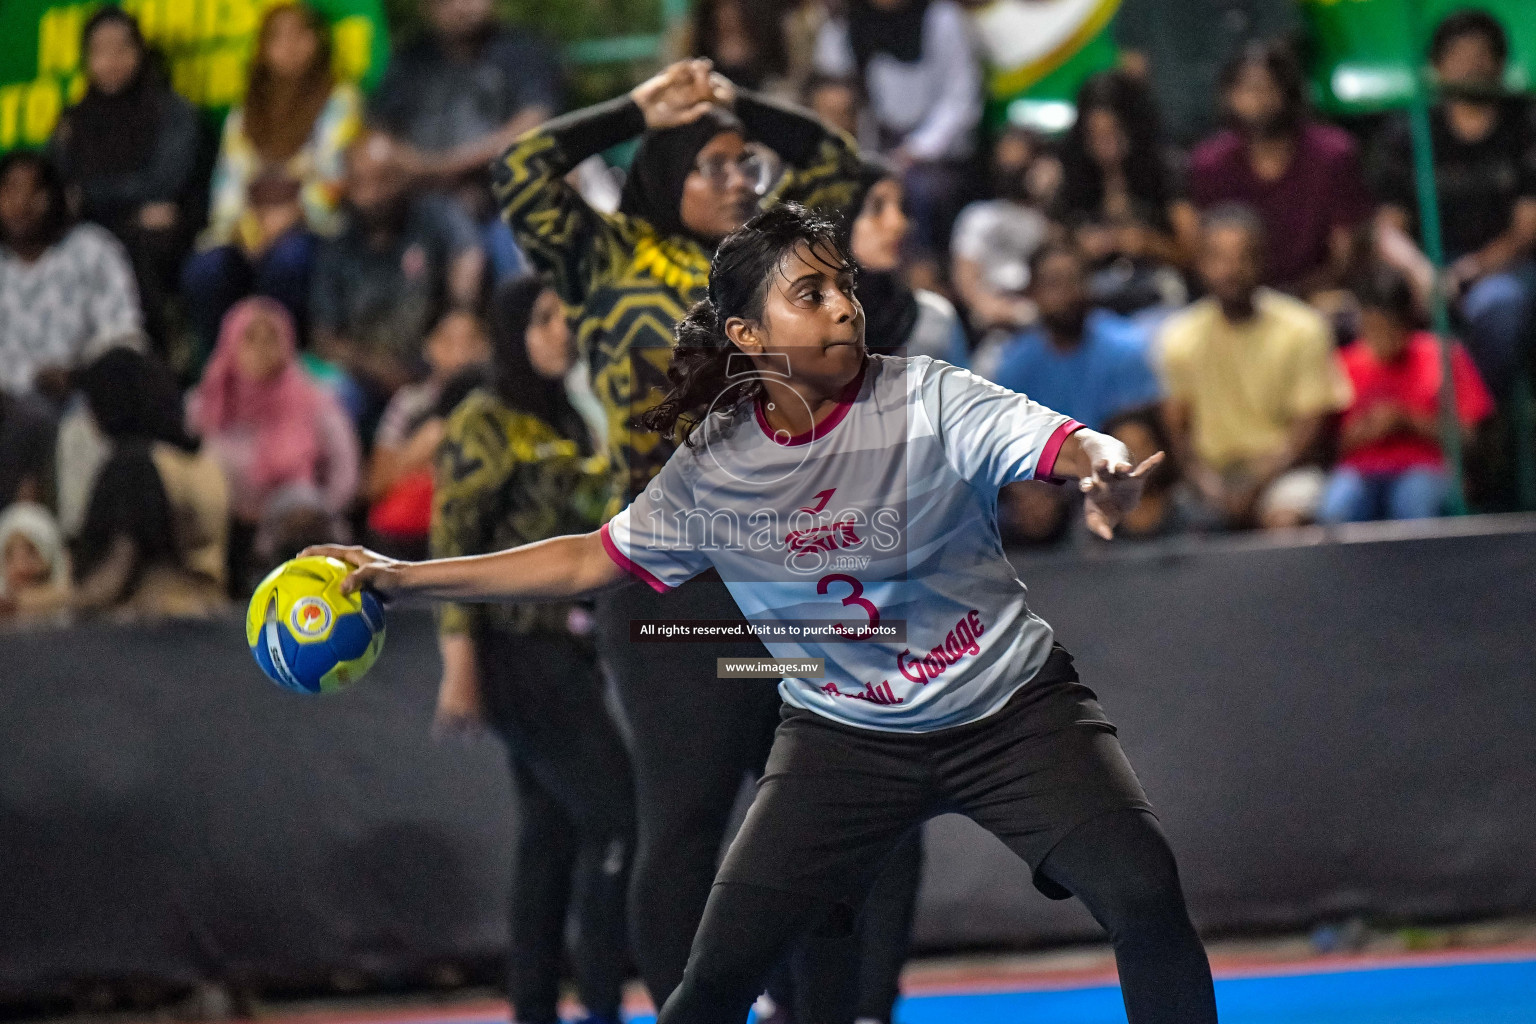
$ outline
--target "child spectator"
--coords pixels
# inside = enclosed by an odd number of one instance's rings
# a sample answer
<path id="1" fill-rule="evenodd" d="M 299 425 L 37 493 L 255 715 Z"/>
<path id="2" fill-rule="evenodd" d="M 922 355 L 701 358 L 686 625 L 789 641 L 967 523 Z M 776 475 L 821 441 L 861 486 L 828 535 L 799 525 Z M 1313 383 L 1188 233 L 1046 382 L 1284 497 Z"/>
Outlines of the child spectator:
<path id="1" fill-rule="evenodd" d="M 1190 197 L 1202 211 L 1224 203 L 1239 203 L 1255 210 L 1266 230 L 1266 283 L 1306 299 L 1340 287 L 1353 268 L 1354 232 L 1370 215 L 1370 202 L 1356 145 L 1347 132 L 1309 119 L 1305 100 L 1306 83 L 1300 66 L 1284 43 L 1252 44 L 1228 64 L 1221 77 L 1221 95 L 1231 127 L 1202 143 L 1191 153 L 1189 175 Z"/>
<path id="2" fill-rule="evenodd" d="M 50 161 L 34 152 L 15 151 L 0 158 L 0 388 L 15 395 L 32 390 L 58 400 L 68 391 L 68 373 L 117 339 L 136 335 L 142 322 L 132 272 L 122 246 L 105 229 L 93 224 L 73 224 L 69 216 L 62 182 Z"/>
<path id="3" fill-rule="evenodd" d="M 1536 132 L 1528 102 L 1502 91 L 1509 44 L 1501 24 L 1485 11 L 1465 10 L 1447 17 L 1434 32 L 1430 55 L 1444 95 L 1431 114 L 1436 181 L 1450 285 L 1471 354 L 1496 394 L 1507 393 L 1524 355 L 1532 303 L 1532 249 L 1536 242 Z M 1405 117 L 1391 122 L 1377 149 L 1376 186 L 1383 203 L 1377 219 L 1383 257 L 1412 276 L 1426 300 L 1434 272 L 1410 231 L 1417 231 L 1417 204 L 1410 129 Z"/>
<path id="4" fill-rule="evenodd" d="M 8 505 L 0 515 L 0 622 L 31 622 L 58 616 L 69 594 L 69 560 L 58 525 L 47 508 L 34 502 L 23 501 Z"/>
<path id="5" fill-rule="evenodd" d="M 520 272 L 527 267 L 506 227 L 497 215 L 491 195 L 489 166 L 519 135 L 555 114 L 561 106 L 562 82 L 556 46 L 496 21 L 491 0 L 422 0 L 429 31 L 394 55 L 387 73 L 370 101 L 370 125 L 390 135 L 398 146 L 392 151 L 407 175 L 448 191 L 485 233 L 487 250 L 498 280 Z"/>
<path id="6" fill-rule="evenodd" d="M 1145 238 L 1139 247 L 1161 264 L 1186 265 L 1199 235 L 1198 213 L 1182 194 L 1177 173 L 1163 147 L 1157 108 L 1145 86 L 1121 70 L 1093 76 L 1082 85 L 1076 97 L 1077 118 L 1061 146 L 1062 184 L 1055 207 L 1060 219 L 1077 232 L 1079 244 L 1091 263 L 1098 264 L 1125 255 L 1115 223 L 1133 223 Z"/>
<path id="7" fill-rule="evenodd" d="M 328 30 L 317 14 L 303 3 L 282 2 L 267 12 L 257 36 L 245 102 L 227 116 L 214 176 L 210 224 L 202 243 L 207 247 L 187 263 L 183 285 L 194 323 L 205 346 L 212 344 L 226 311 L 238 300 L 250 294 L 268 295 L 283 303 L 301 325 L 305 323 L 315 234 L 333 235 L 340 225 L 337 211 L 345 150 L 360 128 L 361 97 L 356 87 L 333 78 Z"/>
<path id="8" fill-rule="evenodd" d="M 311 303 L 316 351 L 344 369 L 365 391 L 360 421 L 370 423 L 392 394 L 415 375 L 427 331 L 450 308 L 475 309 L 481 296 L 485 259 L 474 224 L 456 204 L 438 194 L 409 195 L 406 176 L 391 155 L 394 144 L 386 135 L 367 134 L 348 150 L 346 161 L 344 230 L 321 245 L 313 280 Z"/>
<path id="9" fill-rule="evenodd" d="M 1328 417 L 1349 405 L 1351 388 L 1334 359 L 1331 332 L 1324 318 L 1305 303 L 1262 286 L 1263 225 L 1251 211 L 1229 205 L 1206 214 L 1198 268 L 1210 295 L 1165 322 L 1160 338 L 1161 367 L 1166 394 L 1165 415 L 1183 468 L 1200 497 L 1230 526 L 1286 527 L 1308 522 L 1315 513 L 1326 478 L 1314 460 Z"/>
<path id="10" fill-rule="evenodd" d="M 0 509 L 14 502 L 49 503 L 53 486 L 53 458 L 56 422 L 46 404 L 31 396 L 19 396 L 0 391 Z"/>
<path id="11" fill-rule="evenodd" d="M 237 303 L 227 314 L 216 347 L 189 405 L 189 421 L 222 467 L 230 489 L 232 514 L 245 533 L 238 546 L 244 547 L 271 503 L 292 488 L 314 493 L 333 527 L 331 537 L 345 534 L 340 519 L 357 492 L 360 454 L 350 421 L 332 395 L 307 379 L 297 360 L 297 340 L 292 318 L 279 302 L 255 296 Z M 244 553 L 236 552 L 235 562 L 243 570 Z"/>
<path id="12" fill-rule="evenodd" d="M 866 314 L 866 339 L 871 352 L 902 355 L 928 355 L 964 367 L 968 354 L 963 325 L 951 302 L 934 292 L 909 287 L 901 273 L 902 247 L 911 224 L 903 208 L 904 195 L 899 174 L 886 162 L 866 158 L 861 164 L 858 185 L 848 208 L 857 211 L 849 226 L 849 249 L 859 268 L 855 292 Z"/>
<path id="13" fill-rule="evenodd" d="M 1084 257 L 1074 248 L 1064 243 L 1049 243 L 1032 257 L 1030 294 L 1039 311 L 1039 323 L 1018 336 L 1003 349 L 994 380 L 999 384 L 1069 416 L 1095 430 L 1124 410 L 1156 403 L 1160 395 L 1159 383 L 1146 359 L 1148 339 L 1143 329 L 1132 321 L 1090 305 Z"/>
<path id="14" fill-rule="evenodd" d="M 1060 164 L 1042 152 L 1044 143 L 1035 133 L 1021 128 L 1009 128 L 996 140 L 991 159 L 991 198 L 967 204 L 956 221 L 951 243 L 952 279 L 973 327 L 983 337 L 983 348 L 978 350 L 975 369 L 989 377 L 980 357 L 1017 330 L 1033 322 L 1037 312 L 1025 293 L 1030 281 L 1030 259 L 1051 234 L 1051 226 L 1042 209 L 1059 181 Z"/>
<path id="15" fill-rule="evenodd" d="M 398 557 L 425 558 L 431 517 L 433 460 L 442 439 L 445 418 L 480 377 L 471 371 L 490 361 L 491 345 L 479 320 L 468 312 L 458 311 L 447 314 L 428 337 L 423 351 L 430 372 L 426 380 L 403 387 L 393 395 L 378 425 L 371 454 L 365 491 L 369 506 L 368 525 L 375 550 L 390 550 Z"/>
<path id="16" fill-rule="evenodd" d="M 969 184 L 967 167 L 974 151 L 981 114 L 981 71 L 964 9 L 953 0 L 849 0 L 846 17 L 827 21 L 818 37 L 816 59 L 820 73 L 862 80 L 880 136 L 880 148 L 902 172 L 914 223 L 914 240 L 922 254 L 941 255 Z"/>
<path id="17" fill-rule="evenodd" d="M 1443 377 L 1440 343 L 1432 333 L 1417 329 L 1416 301 L 1405 277 L 1390 268 L 1378 268 L 1359 287 L 1361 337 L 1338 354 L 1355 395 L 1341 422 L 1339 463 L 1331 475 L 1318 517 L 1325 523 L 1427 518 L 1441 514 L 1450 485 L 1441 445 L 1440 388 Z M 1492 399 L 1465 350 L 1455 344 L 1451 358 L 1457 421 L 1468 434 L 1493 412 Z"/>
<path id="18" fill-rule="evenodd" d="M 1217 94 L 1221 69 L 1249 43 L 1288 38 L 1303 25 L 1296 0 L 1123 0 L 1113 26 L 1125 69 L 1150 83 L 1172 143 L 1184 149 L 1193 145 L 1216 128 L 1212 97 Z"/>
<path id="19" fill-rule="evenodd" d="M 109 229 L 124 244 L 133 266 L 149 334 L 162 349 L 166 345 L 164 313 L 191 236 L 187 207 L 201 138 L 196 110 L 169 87 L 152 63 L 137 20 L 118 6 L 101 6 L 85 23 L 81 38 L 86 87 L 84 98 L 63 113 L 50 141 L 48 151 L 78 205 L 79 215 Z"/>

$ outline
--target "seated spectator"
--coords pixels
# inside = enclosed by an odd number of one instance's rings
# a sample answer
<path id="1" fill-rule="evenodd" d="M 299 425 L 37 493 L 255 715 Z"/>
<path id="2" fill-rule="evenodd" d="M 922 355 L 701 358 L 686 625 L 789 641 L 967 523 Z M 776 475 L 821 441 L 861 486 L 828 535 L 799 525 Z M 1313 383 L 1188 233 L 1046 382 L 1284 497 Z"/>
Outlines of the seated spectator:
<path id="1" fill-rule="evenodd" d="M 1353 268 L 1355 230 L 1367 220 L 1371 206 L 1355 142 L 1340 129 L 1312 121 L 1307 113 L 1304 74 L 1287 47 L 1279 43 L 1250 45 L 1225 68 L 1221 81 L 1221 95 L 1231 127 L 1202 143 L 1190 156 L 1189 193 L 1202 211 L 1224 203 L 1238 203 L 1254 209 L 1265 227 L 1267 240 L 1265 283 L 1307 299 L 1340 287 Z"/>
<path id="2" fill-rule="evenodd" d="M 1032 257 L 1030 294 L 1039 310 L 1038 324 L 1019 335 L 1004 348 L 994 378 L 998 384 L 1027 396 L 1098 431 L 1110 418 L 1126 410 L 1156 403 L 1160 396 L 1159 383 L 1147 361 L 1148 338 L 1140 326 L 1113 313 L 1090 306 L 1084 257 L 1073 247 L 1063 243 L 1049 243 Z"/>
<path id="3" fill-rule="evenodd" d="M 12 395 L 0 390 L 0 508 L 18 502 L 51 503 L 54 482 L 53 461 L 56 423 L 50 409 L 42 402 L 28 395 Z"/>
<path id="4" fill-rule="evenodd" d="M 694 7 L 686 53 L 678 55 L 710 58 L 715 69 L 739 86 L 767 94 L 779 99 L 792 101 L 795 97 L 791 82 L 783 6 L 770 0 L 700 0 Z"/>
<path id="5" fill-rule="evenodd" d="M 1536 134 L 1528 102 L 1502 92 L 1509 44 L 1502 25 L 1486 12 L 1468 9 L 1447 17 L 1434 32 L 1430 55 L 1444 94 L 1431 113 L 1436 180 L 1449 285 L 1471 354 L 1495 394 L 1506 394 L 1525 353 L 1532 305 L 1532 249 L 1536 242 Z M 1383 258 L 1411 275 L 1423 301 L 1427 301 L 1434 273 L 1416 238 L 1418 212 L 1410 127 L 1405 117 L 1391 122 L 1376 151 L 1376 189 L 1383 202 L 1377 220 Z"/>
<path id="6" fill-rule="evenodd" d="M 855 292 L 865 312 L 867 344 L 871 352 L 911 356 L 926 355 L 964 367 L 968 353 L 963 325 L 951 302 L 934 292 L 909 287 L 901 275 L 902 247 L 911 225 L 903 209 L 904 195 L 899 173 L 891 166 L 874 158 L 862 161 L 858 186 L 849 207 L 858 211 L 849 225 L 849 248 L 859 268 Z"/>
<path id="7" fill-rule="evenodd" d="M 1321 497 L 1326 475 L 1316 464 L 1316 451 L 1330 417 L 1349 405 L 1350 386 L 1334 359 L 1330 328 L 1320 314 L 1301 301 L 1261 286 L 1264 247 L 1263 225 L 1252 212 L 1240 207 L 1219 207 L 1206 215 L 1198 268 L 1210 295 L 1166 321 L 1158 340 L 1166 395 L 1165 415 L 1183 470 L 1201 498 L 1230 526 L 1286 527 L 1310 521 Z"/>
<path id="8" fill-rule="evenodd" d="M 1093 76 L 1082 85 L 1076 97 L 1077 117 L 1061 147 L 1062 185 L 1055 204 L 1058 217 L 1077 233 L 1079 245 L 1094 266 L 1127 256 L 1115 224 L 1131 224 L 1144 236 L 1137 248 L 1159 263 L 1180 266 L 1188 263 L 1199 233 L 1199 214 L 1182 194 L 1177 173 L 1162 145 L 1158 111 L 1147 88 L 1125 72 L 1114 71 Z"/>
<path id="9" fill-rule="evenodd" d="M 258 32 L 244 105 L 231 111 L 225 122 L 211 200 L 210 224 L 203 240 L 204 250 L 188 261 L 182 281 L 192 319 L 205 350 L 212 345 L 227 309 L 246 295 L 266 295 L 281 301 L 301 325 L 306 322 L 309 277 L 316 235 L 333 235 L 340 225 L 337 210 L 345 149 L 360 129 L 361 95 L 353 85 L 334 80 L 328 29 L 316 13 L 303 3 L 283 2 L 269 9 Z"/>
<path id="10" fill-rule="evenodd" d="M 121 244 L 97 224 L 73 224 L 68 213 L 63 186 L 51 162 L 36 153 L 15 151 L 0 158 L 0 388 L 15 395 L 33 390 L 57 401 L 68 391 L 68 373 L 120 338 L 137 335 L 142 320 L 132 272 Z"/>
<path id="11" fill-rule="evenodd" d="M 1419 329 L 1415 298 L 1405 277 L 1388 267 L 1373 271 L 1359 289 L 1361 337 L 1342 351 L 1338 357 L 1353 386 L 1354 399 L 1343 417 L 1339 440 L 1340 456 L 1324 496 L 1318 519 L 1326 523 L 1428 518 L 1442 514 L 1450 483 L 1441 446 L 1440 389 L 1443 376 L 1440 342 L 1433 334 Z M 1459 344 L 1452 346 L 1451 359 L 1457 418 L 1467 436 L 1493 412 L 1492 400 L 1473 363 Z"/>
<path id="12" fill-rule="evenodd" d="M 69 560 L 60 529 L 46 506 L 30 501 L 20 501 L 5 507 L 0 516 L 0 623 L 29 623 L 61 617 L 60 611 L 66 604 L 69 591 Z"/>
<path id="13" fill-rule="evenodd" d="M 148 332 L 162 352 L 166 344 L 164 313 L 191 236 L 188 210 L 200 139 L 198 115 L 191 105 L 174 92 L 153 66 L 137 20 L 118 6 L 101 6 L 86 22 L 80 41 L 87 89 L 82 100 L 62 113 L 48 149 L 83 218 L 106 227 L 124 244 L 133 266 Z"/>
<path id="14" fill-rule="evenodd" d="M 298 363 L 296 330 L 286 309 L 274 300 L 257 297 L 238 302 L 227 315 L 215 350 L 189 403 L 189 422 L 222 468 L 230 488 L 232 514 L 244 531 L 239 546 L 244 547 L 271 503 L 294 489 L 318 494 L 318 505 L 328 518 L 330 539 L 346 535 L 342 517 L 357 493 L 360 456 L 358 442 L 346 414 L 330 393 L 309 381 Z M 243 552 L 235 552 L 234 561 L 242 573 L 246 565 Z"/>
<path id="15" fill-rule="evenodd" d="M 1001 345 L 1019 329 L 1035 321 L 1036 309 L 1027 295 L 1031 258 L 1051 234 L 1051 225 L 1041 208 L 1059 180 L 1060 165 L 1051 157 L 1042 155 L 1043 142 L 1035 133 L 1019 128 L 1007 128 L 996 142 L 991 159 L 991 198 L 967 204 L 957 219 L 951 242 L 951 276 L 970 323 L 983 340 L 972 366 L 989 378 Z"/>
<path id="16" fill-rule="evenodd" d="M 443 318 L 429 336 L 423 349 L 430 375 L 419 383 L 407 385 L 395 393 L 386 407 L 374 437 L 365 490 L 370 505 L 368 524 L 374 548 L 404 558 L 425 558 L 431 518 L 433 461 L 442 438 L 445 419 L 478 377 L 469 371 L 490 362 L 491 344 L 480 321 L 468 312 L 456 311 Z"/>
<path id="17" fill-rule="evenodd" d="M 914 223 L 914 241 L 920 253 L 935 258 L 941 254 L 970 185 L 967 166 L 974 153 L 982 110 L 981 71 L 964 9 L 953 0 L 849 0 L 846 18 L 831 19 L 823 26 L 817 42 L 816 63 L 820 73 L 862 81 L 880 137 L 880 150 L 901 169 Z"/>
<path id="18" fill-rule="evenodd" d="M 1218 94 L 1221 69 L 1246 46 L 1256 42 L 1288 38 L 1303 26 L 1297 0 L 1122 0 L 1113 28 L 1124 69 L 1151 85 L 1170 142 L 1181 148 L 1191 147 L 1217 127 L 1211 98 Z"/>
<path id="19" fill-rule="evenodd" d="M 521 272 L 527 266 L 497 212 L 490 191 L 490 162 L 504 152 L 519 135 L 553 115 L 560 108 L 562 87 L 557 47 L 496 20 L 491 0 L 422 0 L 429 31 L 396 53 L 370 104 L 370 124 L 399 143 L 392 152 L 409 175 L 451 193 L 486 236 L 486 249 L 498 281 Z"/>
<path id="20" fill-rule="evenodd" d="M 347 151 L 345 186 L 345 227 L 339 235 L 321 245 L 312 285 L 311 304 L 316 352 L 343 368 L 364 390 L 360 419 L 366 423 L 376 417 L 390 395 L 414 377 L 426 334 L 449 308 L 475 309 L 481 297 L 485 259 L 475 226 L 457 205 L 438 194 L 409 195 L 405 174 L 391 156 L 393 144 L 387 136 L 368 133 Z"/>
<path id="21" fill-rule="evenodd" d="M 156 360 L 120 347 L 104 354 L 82 370 L 78 380 L 90 415 L 111 448 L 95 479 L 76 546 L 74 585 L 69 604 L 73 612 L 180 617 L 209 615 L 225 608 L 226 560 L 229 509 L 228 490 L 217 463 L 202 452 L 183 427 L 183 404 L 172 373 Z"/>

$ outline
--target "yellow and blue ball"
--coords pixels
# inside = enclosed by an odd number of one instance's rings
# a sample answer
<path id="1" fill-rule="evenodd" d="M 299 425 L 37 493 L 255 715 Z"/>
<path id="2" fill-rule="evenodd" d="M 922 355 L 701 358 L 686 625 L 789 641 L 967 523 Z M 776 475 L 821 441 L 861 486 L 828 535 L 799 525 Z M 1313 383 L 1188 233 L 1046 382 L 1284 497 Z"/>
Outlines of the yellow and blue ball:
<path id="1" fill-rule="evenodd" d="M 377 595 L 365 589 L 351 595 L 342 594 L 340 585 L 352 568 L 343 561 L 325 557 L 304 557 L 287 561 L 260 582 L 247 609 L 246 638 L 258 665 L 269 678 L 286 689 L 308 694 L 337 691 L 354 683 L 370 669 L 382 650 L 385 634 L 383 609 Z"/>

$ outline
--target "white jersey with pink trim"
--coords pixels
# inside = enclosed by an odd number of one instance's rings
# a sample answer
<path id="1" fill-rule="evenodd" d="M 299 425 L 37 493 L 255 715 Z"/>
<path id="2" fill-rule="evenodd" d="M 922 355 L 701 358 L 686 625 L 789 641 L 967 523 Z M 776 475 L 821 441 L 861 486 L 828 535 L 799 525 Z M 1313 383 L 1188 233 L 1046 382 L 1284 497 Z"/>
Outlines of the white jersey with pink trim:
<path id="1" fill-rule="evenodd" d="M 601 529 L 605 549 L 618 564 L 663 592 L 714 566 L 748 619 L 800 637 L 763 637 L 775 658 L 824 658 L 824 678 L 784 678 L 779 687 L 784 701 L 851 726 L 891 731 L 929 731 L 977 721 L 998 709 L 1043 666 L 1053 644 L 1052 629 L 1026 607 L 1026 589 L 1005 557 L 996 523 L 997 494 L 1002 484 L 1048 476 L 1062 443 L 1079 423 L 948 363 L 924 357 L 871 356 L 832 414 L 803 436 L 775 435 L 762 411 L 708 416 L 695 433 L 693 447 L 680 447 L 642 495 Z"/>

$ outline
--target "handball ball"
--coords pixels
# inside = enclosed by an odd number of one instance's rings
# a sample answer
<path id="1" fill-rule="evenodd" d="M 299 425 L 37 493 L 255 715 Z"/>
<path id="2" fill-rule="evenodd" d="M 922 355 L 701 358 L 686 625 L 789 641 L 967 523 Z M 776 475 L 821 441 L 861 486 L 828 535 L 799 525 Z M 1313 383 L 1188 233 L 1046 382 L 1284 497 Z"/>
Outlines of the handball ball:
<path id="1" fill-rule="evenodd" d="M 340 586 L 352 567 L 343 561 L 326 557 L 304 557 L 290 560 L 271 572 L 257 587 L 248 608 L 246 630 L 248 643 L 257 663 L 269 678 L 286 689 L 309 694 L 342 690 L 362 677 L 378 658 L 385 638 L 384 616 L 379 598 L 367 589 L 345 596 Z"/>

